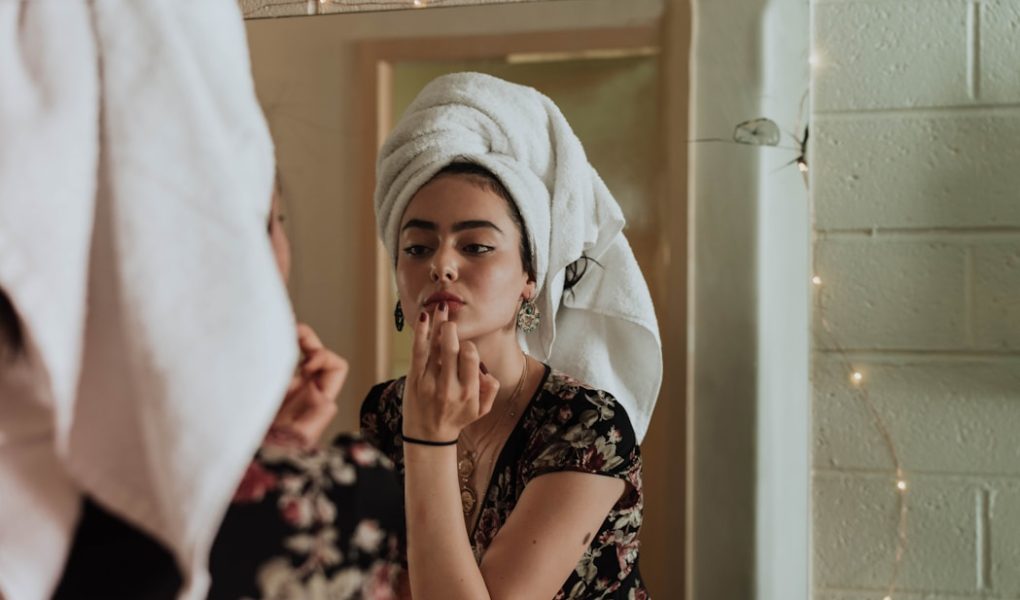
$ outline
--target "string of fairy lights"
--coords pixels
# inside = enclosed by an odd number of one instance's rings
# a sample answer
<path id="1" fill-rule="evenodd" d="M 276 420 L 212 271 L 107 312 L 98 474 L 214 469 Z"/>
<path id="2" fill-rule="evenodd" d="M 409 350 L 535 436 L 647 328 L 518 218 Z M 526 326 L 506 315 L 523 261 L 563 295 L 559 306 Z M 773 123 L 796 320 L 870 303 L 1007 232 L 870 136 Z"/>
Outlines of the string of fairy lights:
<path id="1" fill-rule="evenodd" d="M 883 600 L 893 600 L 907 547 L 907 529 L 908 507 L 907 496 L 909 485 L 893 438 L 880 413 L 871 398 L 864 371 L 854 366 L 845 350 L 840 347 L 826 318 L 821 313 L 821 302 L 815 301 L 815 309 L 820 315 L 818 321 L 826 338 L 826 345 L 839 357 L 841 370 L 846 374 L 849 386 L 854 396 L 865 408 L 874 426 L 881 438 L 893 468 L 893 478 L 890 492 L 896 494 L 898 522 L 897 526 L 896 545 L 891 572 Z M 815 275 L 812 279 L 813 286 L 819 288 L 824 284 L 819 276 Z"/>
<path id="2" fill-rule="evenodd" d="M 825 346 L 833 351 L 834 355 L 838 357 L 840 369 L 846 374 L 847 384 L 853 395 L 864 407 L 881 438 L 893 470 L 890 493 L 896 494 L 897 514 L 896 544 L 890 576 L 885 588 L 884 600 L 893 600 L 907 549 L 908 496 L 909 484 L 893 438 L 881 414 L 870 396 L 867 377 L 863 368 L 855 366 L 848 353 L 839 343 L 837 337 L 825 316 L 821 299 L 821 290 L 825 284 L 822 277 L 816 273 L 810 278 L 815 291 L 814 309 L 823 334 Z M 806 188 L 810 191 L 807 181 L 808 166 L 806 161 L 797 161 L 798 166 L 805 177 Z M 812 225 L 813 265 L 818 263 L 815 255 L 818 245 Z M 813 224 L 814 206 L 814 198 L 808 194 Z"/>

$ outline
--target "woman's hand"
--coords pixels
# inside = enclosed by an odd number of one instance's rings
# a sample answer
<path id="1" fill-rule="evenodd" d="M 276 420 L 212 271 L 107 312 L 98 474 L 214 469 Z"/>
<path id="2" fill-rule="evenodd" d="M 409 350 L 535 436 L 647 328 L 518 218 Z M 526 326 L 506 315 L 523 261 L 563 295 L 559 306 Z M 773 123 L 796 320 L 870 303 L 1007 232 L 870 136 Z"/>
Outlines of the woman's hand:
<path id="1" fill-rule="evenodd" d="M 298 342 L 303 357 L 298 371 L 292 379 L 280 409 L 272 424 L 271 431 L 296 436 L 305 447 L 315 446 L 324 431 L 337 412 L 336 400 L 342 388 L 348 372 L 348 365 L 345 360 L 324 346 L 316 334 L 307 324 L 297 324 Z"/>
<path id="2" fill-rule="evenodd" d="M 441 442 L 457 439 L 462 429 L 490 411 L 499 388 L 498 380 L 483 370 L 476 346 L 471 342 L 461 343 L 458 338 L 456 324 L 449 321 L 448 307 L 442 302 L 431 319 L 424 311 L 415 322 L 413 330 L 414 340 L 410 366 L 406 380 L 403 401 L 403 434 L 414 438 Z"/>

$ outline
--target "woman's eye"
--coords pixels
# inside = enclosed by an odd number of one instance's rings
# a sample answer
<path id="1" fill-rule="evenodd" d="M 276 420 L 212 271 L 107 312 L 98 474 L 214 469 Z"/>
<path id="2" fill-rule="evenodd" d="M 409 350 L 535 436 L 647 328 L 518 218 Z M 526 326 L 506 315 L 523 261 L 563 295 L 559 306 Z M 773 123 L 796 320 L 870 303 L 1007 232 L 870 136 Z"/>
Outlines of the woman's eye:
<path id="1" fill-rule="evenodd" d="M 474 254 L 479 255 L 487 253 L 493 251 L 495 247 L 479 244 L 469 244 L 464 246 L 464 250 L 470 254 Z"/>
<path id="2" fill-rule="evenodd" d="M 428 247 L 421 245 L 409 245 L 403 250 L 406 255 L 411 256 L 422 256 L 428 251 Z"/>

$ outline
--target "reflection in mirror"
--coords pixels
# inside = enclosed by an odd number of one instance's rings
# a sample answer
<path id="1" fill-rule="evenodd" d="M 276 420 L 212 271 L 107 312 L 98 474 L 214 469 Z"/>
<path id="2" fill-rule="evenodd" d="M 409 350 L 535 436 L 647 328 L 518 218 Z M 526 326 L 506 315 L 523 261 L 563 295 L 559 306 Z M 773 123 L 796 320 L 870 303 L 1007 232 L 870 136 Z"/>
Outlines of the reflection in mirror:
<path id="1" fill-rule="evenodd" d="M 683 263 L 669 263 L 670 250 L 683 257 L 686 237 L 682 222 L 672 216 L 685 210 L 665 200 L 684 197 L 682 168 L 665 177 L 680 154 L 662 151 L 668 140 L 685 140 L 686 95 L 667 108 L 662 99 L 675 97 L 662 88 L 663 68 L 688 60 L 662 48 L 687 47 L 684 28 L 676 27 L 676 39 L 664 45 L 661 4 L 657 2 L 587 2 L 559 2 L 293 19 L 249 21 L 248 30 L 257 89 L 274 133 L 294 251 L 291 292 L 299 318 L 308 321 L 352 366 L 333 431 L 356 429 L 359 403 L 372 385 L 407 371 L 410 335 L 394 331 L 392 262 L 378 242 L 371 203 L 375 152 L 393 124 L 426 82 L 443 73 L 467 70 L 488 73 L 539 89 L 556 101 L 582 142 L 591 161 L 615 195 L 628 221 L 626 233 L 656 302 L 660 323 L 671 332 L 663 341 L 667 350 L 685 346 L 682 336 L 683 304 L 669 310 L 667 276 L 676 280 Z M 684 427 L 681 395 L 674 406 L 659 406 L 644 444 L 646 511 L 642 535 L 641 570 L 655 594 L 680 595 L 683 571 L 675 568 L 684 515 L 677 471 Z M 683 381 L 668 378 L 663 393 Z"/>

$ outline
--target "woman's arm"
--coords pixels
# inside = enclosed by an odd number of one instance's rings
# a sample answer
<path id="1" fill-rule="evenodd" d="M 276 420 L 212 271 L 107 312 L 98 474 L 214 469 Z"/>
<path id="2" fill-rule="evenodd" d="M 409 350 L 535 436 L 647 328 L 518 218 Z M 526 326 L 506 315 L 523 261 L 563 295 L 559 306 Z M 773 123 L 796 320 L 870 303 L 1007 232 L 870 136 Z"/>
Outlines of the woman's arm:
<path id="1" fill-rule="evenodd" d="M 404 441 L 405 493 L 408 533 L 408 557 L 412 594 L 416 600 L 477 600 L 511 598 L 552 598 L 568 577 L 624 489 L 624 481 L 610 477 L 585 473 L 559 472 L 542 475 L 530 482 L 506 523 L 489 548 L 480 568 L 475 561 L 464 522 L 456 466 L 456 446 L 424 446 Z M 490 410 L 498 385 L 491 376 L 479 374 L 477 350 L 469 343 L 459 346 L 455 324 L 444 322 L 446 314 L 437 313 L 436 325 L 430 328 L 427 319 L 415 324 L 415 341 L 404 397 L 404 426 L 406 435 L 433 441 L 454 440 L 464 426 Z"/>
<path id="2" fill-rule="evenodd" d="M 576 472 L 560 472 L 543 475 L 529 483 L 510 516 L 488 548 L 480 568 L 473 558 L 461 509 L 454 447 L 431 448 L 407 444 L 405 448 L 407 517 L 410 576 L 413 597 L 428 600 L 433 598 L 474 600 L 491 599 L 552 598 L 570 575 L 615 503 L 624 491 L 624 481 L 610 477 Z"/>
<path id="3" fill-rule="evenodd" d="M 412 597 L 416 599 L 482 600 L 490 598 L 485 582 L 472 553 L 465 524 L 456 469 L 456 446 L 434 447 L 404 444 L 405 475 L 405 508 L 408 536 L 408 562 Z"/>
<path id="4" fill-rule="evenodd" d="M 571 574 L 612 508 L 624 491 L 624 481 L 607 476 L 576 472 L 556 472 L 537 477 L 528 484 L 514 509 L 486 552 L 481 565 L 481 571 L 491 598 L 552 598 Z"/>
<path id="5" fill-rule="evenodd" d="M 449 322 L 445 305 L 437 309 L 434 321 L 424 312 L 415 323 L 412 354 L 404 391 L 403 416 L 405 484 L 405 509 L 408 533 L 408 563 L 412 596 L 417 600 L 446 599 L 483 600 L 489 597 L 484 581 L 471 551 L 463 515 L 456 464 L 456 445 L 432 446 L 408 442 L 414 438 L 438 442 L 456 440 L 463 428 L 488 412 L 492 406 L 500 384 L 493 376 L 481 373 L 478 352 L 471 342 L 459 343 L 455 323 Z"/>

